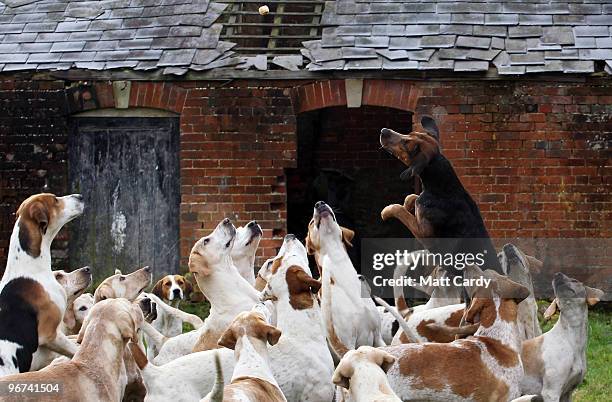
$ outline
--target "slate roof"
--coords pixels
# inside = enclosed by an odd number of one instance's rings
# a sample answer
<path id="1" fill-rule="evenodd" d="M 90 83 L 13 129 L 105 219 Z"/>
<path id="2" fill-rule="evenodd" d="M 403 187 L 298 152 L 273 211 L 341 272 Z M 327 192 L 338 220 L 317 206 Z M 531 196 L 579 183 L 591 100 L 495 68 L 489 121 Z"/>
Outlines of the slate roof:
<path id="1" fill-rule="evenodd" d="M 323 29 L 322 40 L 304 42 L 305 49 L 301 52 L 312 62 L 306 67 L 312 71 L 345 70 L 449 70 L 460 72 L 486 71 L 494 66 L 500 75 L 543 72 L 586 73 L 595 72 L 595 61 L 601 61 L 607 72 L 612 74 L 612 0 L 506 0 L 419 1 L 412 0 L 339 0 L 327 3 L 322 18 Z"/>
<path id="2" fill-rule="evenodd" d="M 520 74 L 542 72 L 587 73 L 595 71 L 597 62 L 612 74 L 612 0 L 464 0 L 460 1 L 410 0 L 342 0 L 326 2 L 321 22 L 324 27 L 321 40 L 306 41 L 301 52 L 308 62 L 303 64 L 301 54 L 282 56 L 269 60 L 265 56 L 245 57 L 233 52 L 234 43 L 218 39 L 222 29 L 219 18 L 228 5 L 210 0 L 0 0 L 0 70 L 63 70 L 72 68 L 96 70 L 123 68 L 138 70 L 160 70 L 167 74 L 183 74 L 190 70 L 201 71 L 223 68 L 232 68 L 264 70 L 273 66 L 290 70 L 328 71 L 337 70 L 441 70 L 461 72 L 487 71 L 494 67 L 499 74 Z"/>

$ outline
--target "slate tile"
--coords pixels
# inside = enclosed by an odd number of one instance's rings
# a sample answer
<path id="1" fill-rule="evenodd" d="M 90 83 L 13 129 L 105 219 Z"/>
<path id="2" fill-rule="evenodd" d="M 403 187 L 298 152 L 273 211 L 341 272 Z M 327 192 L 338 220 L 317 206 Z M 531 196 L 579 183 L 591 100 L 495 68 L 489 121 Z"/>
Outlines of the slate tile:
<path id="1" fill-rule="evenodd" d="M 602 4 L 567 4 L 568 9 L 570 13 L 575 14 L 591 14 L 602 15 Z"/>
<path id="2" fill-rule="evenodd" d="M 607 14 L 609 15 L 587 15 L 587 24 L 592 25 L 608 25 L 608 26 L 612 25 L 612 14 Z"/>
<path id="3" fill-rule="evenodd" d="M 110 18 L 133 18 L 140 17 L 143 13 L 144 8 L 140 7 L 136 7 L 132 8 L 129 8 L 113 9 L 110 15 Z"/>
<path id="4" fill-rule="evenodd" d="M 67 3 L 56 2 L 42 3 L 38 2 L 36 5 L 36 11 L 39 12 L 49 13 L 50 12 L 61 12 L 63 13 L 67 7 Z"/>
<path id="5" fill-rule="evenodd" d="M 336 35 L 341 36 L 368 36 L 373 34 L 373 27 L 369 25 L 348 25 L 346 26 L 340 26 L 335 29 Z M 382 29 L 382 27 L 389 27 L 384 25 L 382 26 L 376 26 L 376 28 Z M 395 27 L 401 27 L 400 25 Z"/>
<path id="6" fill-rule="evenodd" d="M 32 23 L 36 22 L 40 23 L 42 22 L 46 22 L 47 17 L 47 13 L 29 13 L 27 14 L 17 14 L 12 17 L 13 18 L 3 22 L 10 23 Z M 4 16 L 10 18 L 11 15 Z"/>
<path id="7" fill-rule="evenodd" d="M 192 63 L 196 64 L 205 65 L 210 63 L 220 57 L 223 53 L 216 49 L 201 49 L 197 50 Z"/>
<path id="8" fill-rule="evenodd" d="M 22 24 L 0 24 L 0 34 L 13 33 L 20 33 L 24 30 L 25 24 L 21 23 Z"/>
<path id="9" fill-rule="evenodd" d="M 132 60 L 118 60 L 116 61 L 107 61 L 105 67 L 105 69 L 110 69 L 127 68 L 131 68 L 135 67 L 138 63 L 138 61 Z"/>
<path id="10" fill-rule="evenodd" d="M 399 61 L 394 61 L 386 59 L 383 59 L 382 68 L 384 70 L 409 70 L 414 69 L 414 70 L 418 69 L 419 65 L 418 61 L 405 60 Z"/>
<path id="11" fill-rule="evenodd" d="M 53 43 L 39 43 L 36 42 L 32 43 L 20 43 L 17 48 L 17 52 L 24 53 L 45 53 L 50 51 L 52 47 Z"/>
<path id="12" fill-rule="evenodd" d="M 56 29 L 56 32 L 65 32 L 86 31 L 90 25 L 90 21 L 65 21 L 59 23 Z"/>
<path id="13" fill-rule="evenodd" d="M 501 67 L 508 66 L 511 64 L 510 55 L 505 51 L 500 51 L 500 52 L 492 61 L 492 62 L 498 69 Z"/>
<path id="14" fill-rule="evenodd" d="M 468 53 L 468 59 L 486 60 L 489 61 L 493 60 L 501 51 L 502 50 L 496 49 L 490 49 L 486 50 L 478 49 L 470 49 Z"/>
<path id="15" fill-rule="evenodd" d="M 519 25 L 552 25 L 552 15 L 531 15 L 521 14 L 519 17 Z"/>
<path id="16" fill-rule="evenodd" d="M 65 10 L 64 15 L 68 17 L 87 19 L 93 19 L 99 16 L 104 13 L 104 8 L 99 2 L 93 1 L 86 1 L 84 2 L 72 2 L 68 4 Z"/>
<path id="17" fill-rule="evenodd" d="M 66 41 L 70 37 L 70 33 L 41 33 L 36 36 L 36 42 L 47 42 Z"/>
<path id="18" fill-rule="evenodd" d="M 389 36 L 372 36 L 368 37 L 355 37 L 355 46 L 360 47 L 383 48 L 387 48 L 389 44 Z"/>
<path id="19" fill-rule="evenodd" d="M 70 35 L 68 39 L 70 41 L 78 41 L 82 40 L 89 41 L 95 41 L 100 40 L 100 39 L 102 35 L 102 31 L 88 31 L 84 32 L 74 32 L 70 33 Z"/>
<path id="20" fill-rule="evenodd" d="M 529 52 L 525 54 L 510 54 L 510 61 L 512 65 L 525 65 L 544 64 L 545 61 L 544 56 L 544 52 Z"/>
<path id="21" fill-rule="evenodd" d="M 559 51 L 545 51 L 545 58 L 546 60 L 551 59 L 578 59 L 579 57 L 579 53 L 578 49 L 563 49 Z"/>
<path id="22" fill-rule="evenodd" d="M 468 51 L 465 49 L 451 48 L 447 48 L 449 49 L 441 49 L 437 52 L 437 56 L 441 59 L 467 60 L 468 56 Z"/>
<path id="23" fill-rule="evenodd" d="M 5 54 L 0 54 L 0 63 L 25 63 L 29 55 L 28 54 L 10 53 L 3 53 Z"/>
<path id="24" fill-rule="evenodd" d="M 136 30 L 132 29 L 122 29 L 118 30 L 110 30 L 104 31 L 101 37 L 101 40 L 120 40 L 131 39 L 135 37 Z"/>
<path id="25" fill-rule="evenodd" d="M 515 25 L 519 23 L 519 14 L 485 14 L 485 25 Z"/>
<path id="26" fill-rule="evenodd" d="M 403 25 L 376 25 L 371 27 L 371 35 L 378 36 L 404 36 L 406 27 Z M 370 33 L 366 34 L 369 35 Z"/>
<path id="27" fill-rule="evenodd" d="M 355 43 L 355 36 L 339 36 L 341 37 L 330 38 L 324 41 L 322 39 L 321 43 L 321 47 L 332 47 L 353 46 Z"/>
<path id="28" fill-rule="evenodd" d="M 149 49 L 152 43 L 153 39 L 151 38 L 147 38 L 145 39 L 138 39 L 120 40 L 119 42 L 118 49 Z"/>
<path id="29" fill-rule="evenodd" d="M 170 66 L 175 66 L 186 65 L 190 65 L 195 55 L 196 49 L 180 49 L 178 50 L 165 50 L 162 55 L 158 64 L 159 67 Z"/>
<path id="30" fill-rule="evenodd" d="M 519 65 L 513 66 L 515 65 L 510 65 L 512 66 L 498 66 L 497 68 L 499 76 L 500 75 L 521 75 L 525 73 L 525 66 Z"/>
<path id="31" fill-rule="evenodd" d="M 376 51 L 376 53 L 382 56 L 387 59 L 392 60 L 410 59 L 407 51 L 405 50 L 393 50 L 381 49 Z M 383 62 L 384 64 L 384 59 Z"/>
<path id="32" fill-rule="evenodd" d="M 86 62 L 93 61 L 96 52 L 67 52 L 69 53 L 65 53 L 61 54 L 60 62 L 69 62 L 84 61 Z"/>
<path id="33" fill-rule="evenodd" d="M 466 35 L 472 35 L 473 33 L 473 26 L 471 25 L 466 25 L 452 24 L 450 25 L 441 25 L 440 28 L 440 34 L 445 34 Z"/>
<path id="34" fill-rule="evenodd" d="M 459 2 L 437 2 L 437 13 L 477 13 L 481 12 L 488 13 L 498 13 L 502 12 L 502 7 L 501 3 L 466 2 L 461 1 Z"/>
<path id="35" fill-rule="evenodd" d="M 392 13 L 402 13 L 402 3 L 384 3 L 372 2 L 369 7 L 369 10 L 365 10 L 365 12 L 376 13 L 381 13 L 385 14 Z M 364 12 L 363 10 L 358 12 Z M 434 11 L 433 9 L 429 11 Z"/>
<path id="36" fill-rule="evenodd" d="M 134 68 L 134 70 L 139 71 L 147 71 L 157 69 L 157 61 L 140 61 Z"/>
<path id="37" fill-rule="evenodd" d="M 168 27 L 153 27 L 149 28 L 143 28 L 137 29 L 135 33 L 134 38 L 146 38 L 165 37 L 169 36 L 170 28 Z M 184 36 L 182 35 L 170 35 L 173 36 Z M 201 31 L 201 29 L 203 28 L 199 27 Z"/>
<path id="38" fill-rule="evenodd" d="M 550 61 L 546 61 L 543 65 L 530 65 L 526 66 L 526 73 L 543 73 L 558 72 L 562 72 L 563 68 L 562 61 L 558 60 L 554 60 Z"/>
<path id="39" fill-rule="evenodd" d="M 375 49 L 371 48 L 345 47 L 341 48 L 342 54 L 343 59 L 361 59 L 374 58 L 378 58 Z"/>
<path id="40" fill-rule="evenodd" d="M 586 17 L 583 15 L 553 15 L 553 25 L 582 25 L 586 23 Z"/>
<path id="41" fill-rule="evenodd" d="M 118 40 L 115 40 L 111 41 L 99 41 L 87 42 L 83 50 L 86 51 L 97 51 L 112 50 L 117 49 L 119 41 Z"/>
<path id="42" fill-rule="evenodd" d="M 552 3 L 548 4 L 537 4 L 536 10 L 536 14 L 569 14 L 570 12 L 567 4 L 561 3 Z"/>
<path id="43" fill-rule="evenodd" d="M 132 60 L 159 60 L 162 54 L 163 50 L 159 49 L 157 50 L 130 50 L 128 58 Z"/>
<path id="44" fill-rule="evenodd" d="M 585 60 L 607 60 L 612 59 L 612 49 L 580 49 L 579 51 L 580 59 Z"/>
<path id="45" fill-rule="evenodd" d="M 485 49 L 489 49 L 491 42 L 491 38 L 484 37 L 468 36 L 458 36 L 456 42 L 456 47 L 465 47 Z"/>
<path id="46" fill-rule="evenodd" d="M 589 73 L 594 72 L 594 65 L 593 61 L 583 61 L 566 60 L 562 61 L 563 69 L 564 73 Z"/>
<path id="47" fill-rule="evenodd" d="M 423 49 L 425 50 L 415 51 L 407 51 L 408 56 L 410 60 L 423 61 L 429 61 L 434 53 L 435 53 L 435 49 Z"/>
<path id="48" fill-rule="evenodd" d="M 440 25 L 406 25 L 404 34 L 407 36 L 417 36 L 438 35 L 440 32 Z"/>
<path id="49" fill-rule="evenodd" d="M 5 34 L 3 42 L 6 43 L 17 43 L 30 42 L 34 42 L 38 34 L 36 33 L 20 33 L 18 34 Z"/>
<path id="50" fill-rule="evenodd" d="M 573 31 L 571 27 L 561 27 L 557 26 L 555 27 L 544 27 L 543 30 L 544 33 L 540 40 L 543 43 L 554 44 L 569 45 L 573 45 L 575 41 Z"/>
<path id="51" fill-rule="evenodd" d="M 489 67 L 489 61 L 455 61 L 454 66 L 454 71 L 461 72 L 483 71 L 487 71 Z"/>
<path id="52" fill-rule="evenodd" d="M 409 50 L 417 50 L 422 49 L 421 44 L 421 38 L 417 37 L 390 37 L 389 50 L 396 50 L 400 49 Z"/>
<path id="53" fill-rule="evenodd" d="M 19 71 L 34 70 L 40 67 L 36 64 L 6 64 L 4 67 L 3 71 L 5 72 L 12 71 Z"/>
<path id="54" fill-rule="evenodd" d="M 377 70 L 382 68 L 382 59 L 378 58 L 371 59 L 353 60 L 347 61 L 344 67 L 345 70 Z"/>
<path id="55" fill-rule="evenodd" d="M 105 67 L 106 63 L 102 62 L 82 62 L 78 61 L 74 63 L 74 64 L 77 69 L 98 70 L 103 70 Z"/>
<path id="56" fill-rule="evenodd" d="M 610 31 L 609 27 L 605 26 L 575 26 L 574 29 L 574 33 L 576 37 L 582 37 L 584 36 L 589 37 L 593 37 L 604 36 L 605 37 L 610 35 Z"/>
<path id="57" fill-rule="evenodd" d="M 218 68 L 235 66 L 243 62 L 243 58 L 241 57 L 227 57 L 229 58 L 224 58 L 216 60 L 206 66 L 207 69 L 211 69 Z"/>
<path id="58" fill-rule="evenodd" d="M 184 39 L 183 37 L 169 37 L 167 38 L 154 38 L 150 48 L 155 49 L 177 49 L 181 48 L 183 43 Z"/>
<path id="59" fill-rule="evenodd" d="M 82 51 L 86 43 L 85 41 L 77 41 L 73 42 L 55 42 L 52 46 L 50 52 L 77 52 Z"/>
<path id="60" fill-rule="evenodd" d="M 342 59 L 342 52 L 340 48 L 318 48 L 310 50 L 314 61 L 319 62 L 330 61 L 335 60 Z"/>
<path id="61" fill-rule="evenodd" d="M 498 37 L 494 37 L 492 38 L 491 47 L 494 49 L 504 49 L 505 47 L 505 39 Z"/>
<path id="62" fill-rule="evenodd" d="M 120 29 L 122 26 L 123 20 L 119 19 L 115 19 L 111 20 L 95 20 L 91 22 L 89 29 L 92 30 L 109 30 Z"/>
<path id="63" fill-rule="evenodd" d="M 28 59 L 28 63 L 48 63 L 59 62 L 60 59 L 62 55 L 61 53 L 34 53 L 29 55 Z"/>
<path id="64" fill-rule="evenodd" d="M 508 36 L 511 38 L 539 37 L 543 35 L 543 31 L 542 27 L 538 26 L 516 26 L 508 28 Z"/>
<path id="65" fill-rule="evenodd" d="M 455 35 L 440 35 L 436 36 L 426 36 L 421 39 L 421 47 L 443 48 L 452 47 L 455 45 L 456 37 Z"/>
<path id="66" fill-rule="evenodd" d="M 272 59 L 272 63 L 287 70 L 292 71 L 298 71 L 303 64 L 303 57 L 300 55 L 286 55 L 282 56 L 276 56 Z"/>
<path id="67" fill-rule="evenodd" d="M 596 46 L 599 48 L 612 48 L 612 38 L 610 37 L 597 37 L 599 38 L 595 38 L 596 42 Z"/>
<path id="68" fill-rule="evenodd" d="M 318 71 L 343 70 L 346 63 L 344 60 L 335 60 L 337 61 L 332 61 L 326 62 L 319 64 L 311 63 L 306 67 L 310 71 Z"/>
<path id="69" fill-rule="evenodd" d="M 485 20 L 485 14 L 481 13 L 474 13 L 470 14 L 451 14 L 451 24 L 473 24 L 475 25 L 480 24 L 484 24 Z"/>
<path id="70" fill-rule="evenodd" d="M 419 61 L 419 70 L 444 69 L 448 69 L 452 70 L 454 66 L 455 60 L 444 60 L 439 58 L 435 52 L 428 61 Z"/>
<path id="71" fill-rule="evenodd" d="M 163 75 L 172 75 L 181 76 L 187 73 L 190 70 L 187 68 L 167 67 L 163 70 Z"/>
<path id="72" fill-rule="evenodd" d="M 503 13 L 526 14 L 537 14 L 537 5 L 532 3 L 520 2 L 522 3 L 510 2 L 505 2 L 503 6 Z"/>
<path id="73" fill-rule="evenodd" d="M 523 39 L 506 39 L 505 42 L 505 48 L 507 52 L 512 53 L 523 53 L 527 51 L 527 41 Z"/>
<path id="74" fill-rule="evenodd" d="M 575 41 L 574 46 L 576 48 L 595 48 L 596 46 L 596 42 L 594 37 L 577 37 Z"/>
<path id="75" fill-rule="evenodd" d="M 203 27 L 189 26 L 178 26 L 174 27 L 169 28 L 169 36 L 175 37 L 176 36 L 199 36 L 202 32 Z M 137 31 L 136 37 L 138 37 L 138 33 Z"/>
<path id="76" fill-rule="evenodd" d="M 479 36 L 507 37 L 508 27 L 500 25 L 475 25 L 473 31 L 474 35 Z"/>
<path id="77" fill-rule="evenodd" d="M 16 52 L 19 45 L 20 44 L 14 43 L 0 43 L 0 53 L 9 53 Z"/>
<path id="78" fill-rule="evenodd" d="M 108 62 L 110 61 L 125 60 L 128 55 L 129 55 L 129 51 L 127 50 L 123 50 L 119 51 L 103 51 L 97 52 L 95 57 L 94 58 L 95 61 L 104 61 Z"/>

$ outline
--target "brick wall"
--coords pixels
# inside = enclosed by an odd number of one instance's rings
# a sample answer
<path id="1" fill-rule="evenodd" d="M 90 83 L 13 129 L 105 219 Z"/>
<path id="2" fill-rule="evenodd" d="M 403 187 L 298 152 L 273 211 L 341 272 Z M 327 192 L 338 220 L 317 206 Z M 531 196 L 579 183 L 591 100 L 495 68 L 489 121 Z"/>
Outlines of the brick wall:
<path id="1" fill-rule="evenodd" d="M 14 224 L 16 209 L 25 198 L 41 191 L 65 193 L 67 188 L 67 160 L 66 101 L 63 81 L 31 81 L 26 77 L 17 76 L 7 80 L 0 79 L 0 274 L 4 271 L 9 241 Z M 54 244 L 53 254 L 54 266 L 58 268 L 67 268 L 67 233 L 64 229 L 58 235 Z"/>
<path id="2" fill-rule="evenodd" d="M 594 78 L 582 82 L 509 80 L 505 81 L 400 81 L 364 80 L 363 104 L 367 106 L 386 106 L 420 114 L 433 114 L 440 124 L 443 151 L 451 160 L 464 184 L 478 202 L 492 237 L 538 237 L 610 238 L 612 207 L 609 145 L 612 129 L 612 81 Z M 286 187 L 285 169 L 296 167 L 296 113 L 345 104 L 344 81 L 301 82 L 237 81 L 227 83 L 199 82 L 133 83 L 129 105 L 168 109 L 181 114 L 181 254 L 183 265 L 194 241 L 212 228 L 222 217 L 231 216 L 239 225 L 255 218 L 265 227 L 260 257 L 273 255 L 286 231 Z M 0 262 L 2 266 L 17 204 L 27 195 L 42 190 L 46 182 L 49 190 L 61 193 L 66 189 L 65 143 L 67 112 L 113 106 L 112 88 L 107 81 L 88 86 L 74 82 L 66 92 L 62 81 L 32 81 L 3 77 L 0 81 L 0 160 L 2 217 L 0 231 Z M 329 110 L 321 115 L 332 131 L 336 114 Z M 60 251 L 66 244 L 56 241 L 54 248 Z M 342 144 L 337 142 L 330 147 L 342 150 Z M 56 260 L 62 265 L 61 253 L 56 252 Z M 348 157 L 342 163 L 351 163 Z"/>

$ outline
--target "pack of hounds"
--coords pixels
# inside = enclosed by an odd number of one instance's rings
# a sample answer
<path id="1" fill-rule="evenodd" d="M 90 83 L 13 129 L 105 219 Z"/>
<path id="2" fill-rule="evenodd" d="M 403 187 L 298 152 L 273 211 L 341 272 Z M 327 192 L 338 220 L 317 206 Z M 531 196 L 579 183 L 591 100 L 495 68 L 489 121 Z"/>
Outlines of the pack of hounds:
<path id="1" fill-rule="evenodd" d="M 598 302 L 604 293 L 557 272 L 552 283 L 555 299 L 544 315 L 549 318 L 559 309 L 559 319 L 550 331 L 541 334 L 530 273 L 540 270 L 542 263 L 509 243 L 496 254 L 477 206 L 440 150 L 437 127 L 431 118 L 422 118 L 421 130 L 405 135 L 383 128 L 380 137 L 381 146 L 407 166 L 401 178 L 419 176 L 424 186 L 421 195 L 409 194 L 403 204 L 391 204 L 382 211 L 382 220 L 399 219 L 425 249 L 414 253 L 492 250 L 483 267 L 471 266 L 461 270 L 424 267 L 433 278 L 461 275 L 465 278 L 490 278 L 489 287 L 433 287 L 421 290 L 431 295 L 428 303 L 410 308 L 400 291 L 393 306 L 361 295 L 364 284 L 347 255 L 354 233 L 338 224 L 333 209 L 324 202 L 316 203 L 305 241 L 288 234 L 276 256 L 263 263 L 256 276 L 253 268 L 262 230 L 255 221 L 236 229 L 229 219 L 222 220 L 213 231 L 193 244 L 188 265 L 195 283 L 178 274 L 161 277 L 149 292 L 145 291 L 152 283 L 152 270 L 146 266 L 127 275 L 117 271 L 101 283 L 93 294 L 83 293 L 93 280 L 89 266 L 69 272 L 52 271 L 50 245 L 60 228 L 83 213 L 85 206 L 80 195 L 37 194 L 22 202 L 11 237 L 6 269 L 0 283 L 0 400 L 89 401 L 313 401 L 568 401 L 586 374 L 587 306 Z M 180 301 L 188 298 L 199 290 L 210 303 L 210 314 L 204 319 L 178 309 Z M 59 390 L 42 395 L 8 393 L 9 383 L 60 384 Z M 319 279 L 314 279 L 307 255 L 314 255 Z M 465 242 L 435 242 L 440 238 L 473 239 Z M 190 323 L 194 330 L 183 333 L 183 323 Z"/>

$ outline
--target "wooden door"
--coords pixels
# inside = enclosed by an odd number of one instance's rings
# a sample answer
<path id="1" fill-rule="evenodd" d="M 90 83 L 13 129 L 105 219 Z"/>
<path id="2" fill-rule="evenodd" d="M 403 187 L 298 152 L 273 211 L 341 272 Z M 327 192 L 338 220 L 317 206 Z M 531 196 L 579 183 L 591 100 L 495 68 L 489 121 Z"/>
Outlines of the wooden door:
<path id="1" fill-rule="evenodd" d="M 81 117 L 74 118 L 69 140 L 69 165 L 72 191 L 83 195 L 86 206 L 84 214 L 72 223 L 69 248 L 70 262 L 73 267 L 88 265 L 92 266 L 96 282 L 111 274 L 116 268 L 121 269 L 125 273 L 146 265 L 153 267 L 155 279 L 166 273 L 177 273 L 179 264 L 179 215 L 180 193 L 179 148 L 179 119 L 174 117 Z"/>

